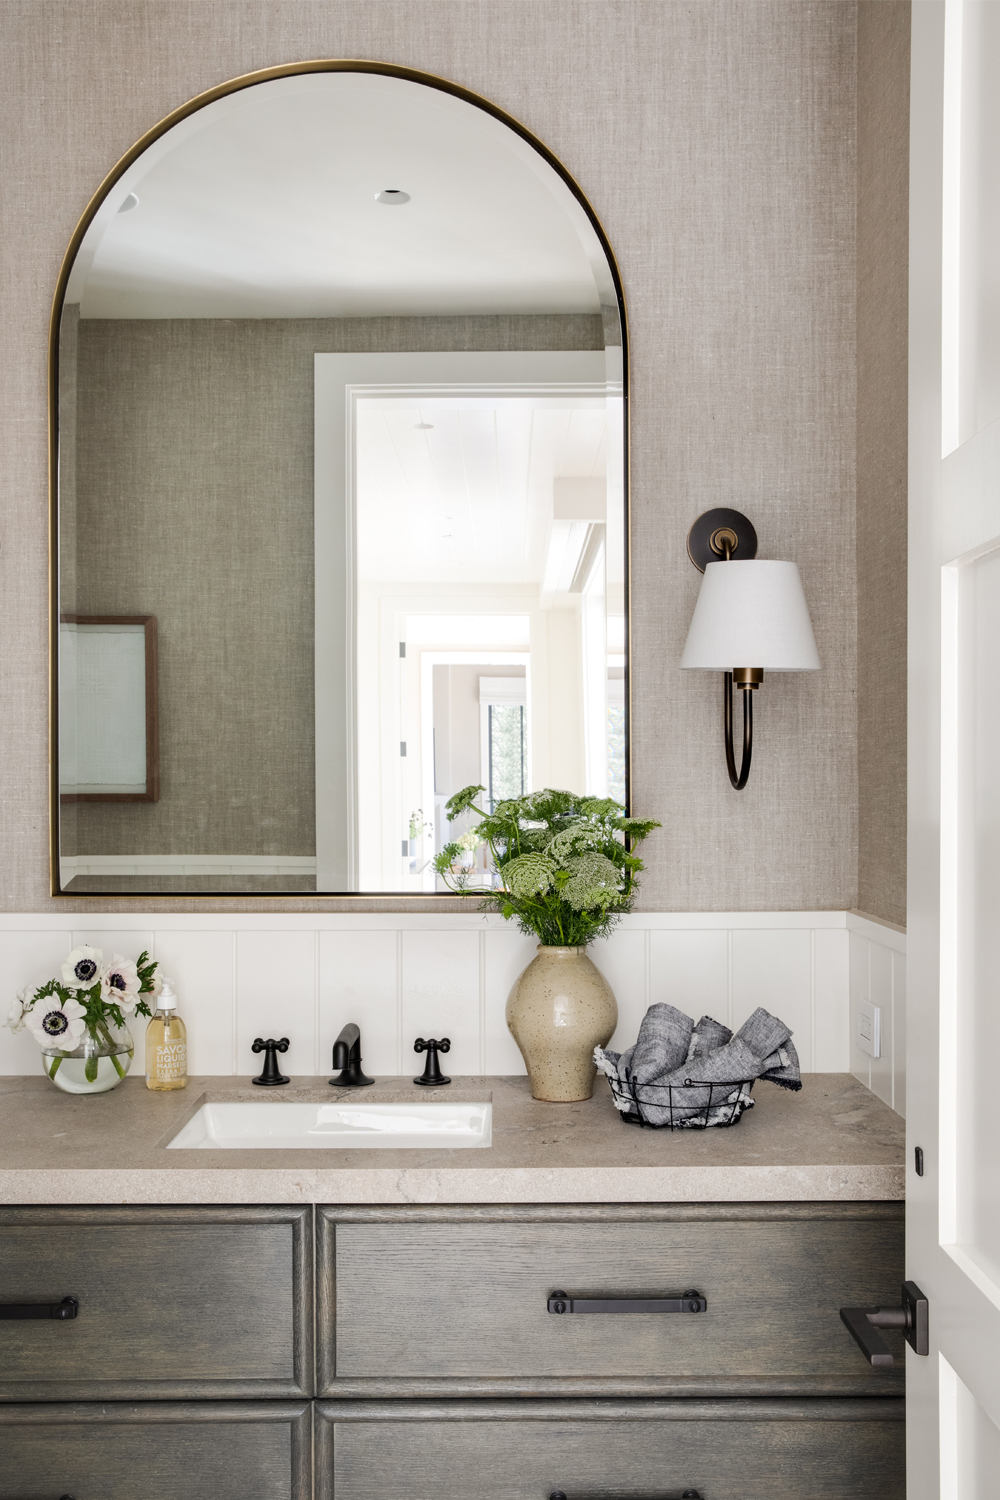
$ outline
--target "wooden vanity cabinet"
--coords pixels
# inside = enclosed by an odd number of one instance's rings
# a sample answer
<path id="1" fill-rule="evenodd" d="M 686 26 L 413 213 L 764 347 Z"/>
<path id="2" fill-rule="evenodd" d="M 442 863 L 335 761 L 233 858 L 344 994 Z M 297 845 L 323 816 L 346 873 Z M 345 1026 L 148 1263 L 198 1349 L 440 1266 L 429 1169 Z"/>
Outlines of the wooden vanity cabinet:
<path id="1" fill-rule="evenodd" d="M 310 1397 L 313 1393 L 313 1208 L 296 1207 L 0 1208 L 0 1304 L 32 1303 L 77 1298 L 80 1310 L 72 1320 L 0 1321 L 0 1401 L 200 1400 Z"/>
<path id="2" fill-rule="evenodd" d="M 547 1500 L 555 1491 L 575 1500 L 609 1497 L 676 1497 L 694 1489 L 703 1500 L 858 1500 L 905 1500 L 904 1403 L 899 1399 L 835 1401 L 511 1402 L 400 1403 L 322 1402 L 316 1408 L 316 1500 Z"/>
<path id="3" fill-rule="evenodd" d="M 0 1407 L 0 1497 L 4 1500 L 55 1500 L 64 1495 L 80 1500 L 155 1500 L 312 1500 L 312 1402 L 270 1402 L 130 1403 L 48 1404 Z"/>
<path id="4" fill-rule="evenodd" d="M 899 1301 L 903 1264 L 903 1207 L 889 1202 L 632 1206 L 321 1208 L 317 1218 L 317 1393 L 334 1397 L 539 1396 L 864 1396 L 901 1394 L 904 1368 L 873 1370 L 838 1317 L 840 1307 L 890 1305 Z M 555 1315 L 547 1310 L 550 1294 L 613 1299 L 671 1297 L 692 1288 L 701 1293 L 708 1305 L 700 1314 Z"/>
<path id="5" fill-rule="evenodd" d="M 810 1203 L 802 1204 L 329 1207 L 0 1208 L 0 1303 L 80 1301 L 75 1319 L 0 1320 L 0 1500 L 131 1500 L 365 1500 L 546 1500 L 557 1490 L 572 1500 L 678 1496 L 687 1488 L 710 1500 L 857 1500 L 869 1494 L 903 1500 L 903 1368 L 871 1370 L 839 1320 L 838 1307 L 895 1303 L 903 1275 L 902 1204 Z M 708 1301 L 703 1313 L 554 1315 L 546 1304 L 557 1289 L 578 1297 L 664 1297 L 690 1289 Z"/>

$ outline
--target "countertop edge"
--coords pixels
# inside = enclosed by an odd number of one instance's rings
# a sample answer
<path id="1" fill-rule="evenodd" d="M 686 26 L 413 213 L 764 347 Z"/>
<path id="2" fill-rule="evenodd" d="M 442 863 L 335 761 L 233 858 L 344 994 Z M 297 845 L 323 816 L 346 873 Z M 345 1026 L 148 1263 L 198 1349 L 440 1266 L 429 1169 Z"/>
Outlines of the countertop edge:
<path id="1" fill-rule="evenodd" d="M 164 1170 L 68 1169 L 0 1170 L 0 1202 L 7 1205 L 122 1204 L 283 1204 L 311 1203 L 376 1205 L 447 1204 L 876 1201 L 902 1200 L 905 1196 L 905 1168 L 901 1165 L 809 1165 L 803 1166 L 745 1166 L 637 1168 L 542 1168 L 342 1169 L 182 1169 Z"/>

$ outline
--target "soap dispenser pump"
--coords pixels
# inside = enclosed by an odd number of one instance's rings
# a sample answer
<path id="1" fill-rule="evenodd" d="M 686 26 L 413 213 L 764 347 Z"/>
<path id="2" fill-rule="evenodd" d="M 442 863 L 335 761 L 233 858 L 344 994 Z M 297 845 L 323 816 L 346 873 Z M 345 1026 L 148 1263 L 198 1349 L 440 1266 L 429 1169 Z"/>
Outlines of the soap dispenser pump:
<path id="1" fill-rule="evenodd" d="M 187 1083 L 186 1027 L 176 1012 L 177 1001 L 170 979 L 164 978 L 156 1009 L 148 1024 L 145 1037 L 146 1079 L 147 1087 L 152 1090 L 167 1091 L 184 1088 Z"/>

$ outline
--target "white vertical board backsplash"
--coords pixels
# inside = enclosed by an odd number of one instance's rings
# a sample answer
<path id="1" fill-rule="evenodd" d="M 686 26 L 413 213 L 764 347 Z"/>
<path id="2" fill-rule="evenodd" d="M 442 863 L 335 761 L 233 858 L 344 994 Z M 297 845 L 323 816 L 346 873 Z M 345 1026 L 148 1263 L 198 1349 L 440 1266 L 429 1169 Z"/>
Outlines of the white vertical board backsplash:
<path id="1" fill-rule="evenodd" d="M 905 934 L 851 913 L 848 917 L 849 935 L 849 987 L 850 993 L 849 1066 L 851 1073 L 900 1114 L 905 1114 L 906 1000 L 906 973 Z M 874 1060 L 858 1047 L 858 1001 L 866 1001 L 881 1008 L 881 1034 L 880 1057 Z"/>
<path id="2" fill-rule="evenodd" d="M 451 1037 L 446 1071 L 458 1074 L 514 1074 L 525 1069 L 503 1018 L 509 988 L 534 953 L 534 942 L 498 917 L 469 914 L 123 914 L 102 916 L 0 914 L 0 966 L 10 993 L 56 973 L 70 946 L 83 941 L 133 957 L 145 946 L 174 980 L 188 1027 L 191 1072 L 202 1074 L 248 1074 L 256 1070 L 250 1044 L 257 1035 L 290 1037 L 282 1068 L 292 1075 L 329 1075 L 333 1039 L 348 1020 L 361 1025 L 365 1069 L 377 1075 L 415 1074 L 422 1064 L 411 1049 L 417 1035 Z M 804 1072 L 853 1072 L 891 1106 L 902 1112 L 906 939 L 894 930 L 846 912 L 636 914 L 626 917 L 608 940 L 593 946 L 592 956 L 615 990 L 620 1018 L 613 1046 L 628 1046 L 649 1003 L 667 1000 L 697 1017 L 706 1012 L 736 1028 L 758 1004 L 780 1015 L 792 1027 Z M 883 1007 L 883 1058 L 871 1066 L 854 1044 L 856 999 L 869 998 Z M 0 1075 L 39 1072 L 37 1047 L 29 1035 L 0 1028 Z M 143 1022 L 132 1029 L 141 1042 Z"/>

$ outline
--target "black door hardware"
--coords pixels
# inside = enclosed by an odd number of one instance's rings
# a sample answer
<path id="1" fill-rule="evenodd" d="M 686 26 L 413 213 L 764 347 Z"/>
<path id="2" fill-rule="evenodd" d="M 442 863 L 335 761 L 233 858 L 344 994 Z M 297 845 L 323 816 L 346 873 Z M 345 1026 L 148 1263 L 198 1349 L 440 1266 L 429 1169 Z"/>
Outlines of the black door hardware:
<path id="1" fill-rule="evenodd" d="M 361 1067 L 361 1040 L 359 1027 L 354 1023 L 347 1023 L 333 1045 L 332 1068 L 342 1070 L 336 1078 L 329 1080 L 331 1087 L 361 1087 L 373 1084 L 376 1080 L 365 1075 Z"/>
<path id="2" fill-rule="evenodd" d="M 700 1494 L 697 1490 L 691 1489 L 685 1489 L 681 1494 L 680 1500 L 701 1500 Z M 568 1500 L 566 1493 L 560 1490 L 556 1490 L 550 1493 L 549 1500 Z"/>
<path id="3" fill-rule="evenodd" d="M 914 1150 L 914 1156 L 915 1172 L 918 1177 L 924 1176 L 924 1153 L 922 1147 L 916 1146 Z"/>
<path id="4" fill-rule="evenodd" d="M 450 1049 L 450 1039 L 446 1037 L 439 1041 L 432 1038 L 426 1040 L 418 1037 L 414 1044 L 414 1052 L 418 1054 L 426 1051 L 427 1057 L 423 1074 L 413 1080 L 416 1084 L 426 1086 L 440 1086 L 450 1084 L 451 1079 L 441 1073 L 437 1053 L 447 1053 Z"/>
<path id="5" fill-rule="evenodd" d="M 876 1331 L 880 1328 L 903 1329 L 907 1341 L 917 1354 L 926 1356 L 929 1352 L 928 1323 L 928 1302 L 916 1284 L 908 1281 L 902 1284 L 902 1304 L 895 1308 L 840 1308 L 840 1317 L 864 1353 L 871 1365 L 878 1368 L 892 1367 L 894 1363 L 893 1355 Z"/>
<path id="6" fill-rule="evenodd" d="M 628 1314 L 641 1313 L 699 1313 L 707 1310 L 707 1301 L 698 1291 L 688 1290 L 681 1296 L 665 1298 L 636 1298 L 620 1297 L 599 1299 L 570 1297 L 563 1291 L 555 1291 L 548 1298 L 547 1311 L 554 1314 L 583 1313 L 605 1314 L 610 1313 Z"/>
<path id="7" fill-rule="evenodd" d="M 79 1303 L 75 1297 L 67 1296 L 57 1303 L 52 1303 L 0 1304 L 0 1320 L 52 1319 L 61 1320 L 75 1319 L 78 1315 Z"/>
<path id="8" fill-rule="evenodd" d="M 252 1050 L 255 1054 L 265 1051 L 265 1059 L 261 1074 L 251 1080 L 253 1084 L 264 1086 L 274 1086 L 287 1084 L 290 1080 L 279 1072 L 276 1052 L 286 1053 L 289 1046 L 288 1037 L 277 1040 L 269 1037 L 266 1041 L 259 1037 L 252 1043 Z"/>

